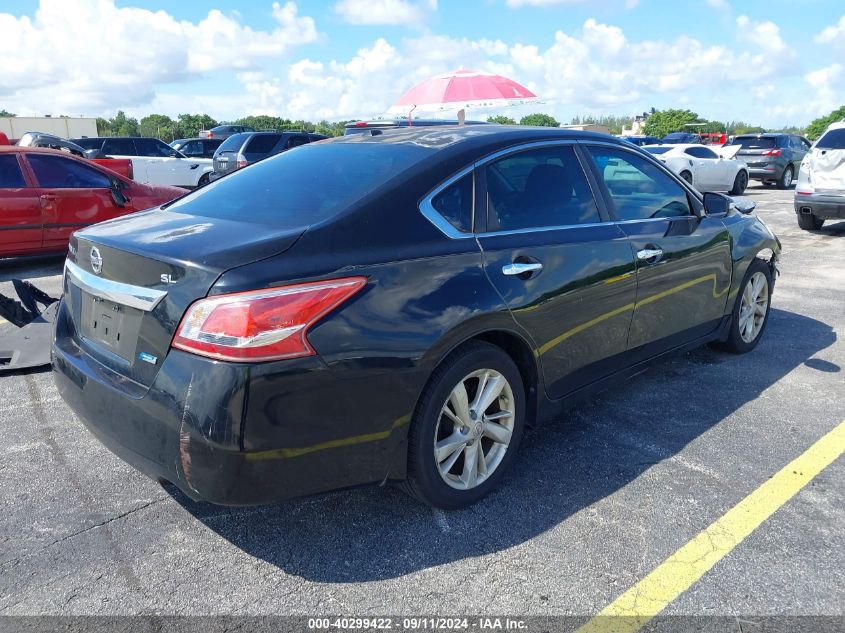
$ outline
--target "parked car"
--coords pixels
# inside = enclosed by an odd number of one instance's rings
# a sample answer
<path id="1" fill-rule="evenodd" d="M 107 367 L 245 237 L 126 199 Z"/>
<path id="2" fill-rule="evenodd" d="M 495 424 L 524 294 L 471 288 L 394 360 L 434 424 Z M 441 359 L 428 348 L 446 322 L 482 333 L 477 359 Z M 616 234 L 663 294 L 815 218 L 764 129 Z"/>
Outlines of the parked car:
<path id="1" fill-rule="evenodd" d="M 633 144 L 638 146 L 651 145 L 656 145 L 661 143 L 661 140 L 659 138 L 651 136 L 618 136 L 617 138 L 627 141 Z"/>
<path id="2" fill-rule="evenodd" d="M 799 226 L 805 230 L 819 230 L 827 219 L 845 219 L 845 121 L 831 124 L 824 134 L 818 139 L 804 158 L 799 173 L 795 191 L 794 203 Z"/>
<path id="3" fill-rule="evenodd" d="M 664 144 L 701 144 L 701 139 L 698 133 L 678 132 L 668 134 L 662 138 L 661 143 Z"/>
<path id="4" fill-rule="evenodd" d="M 676 144 L 678 145 L 661 145 L 645 146 L 644 149 L 656 157 L 687 182 L 700 191 L 728 191 L 733 195 L 741 195 L 746 189 L 749 179 L 749 171 L 745 163 L 734 159 L 739 149 L 738 145 L 719 148 L 712 148 L 702 145 Z"/>
<path id="5" fill-rule="evenodd" d="M 347 123 L 344 128 L 344 135 L 361 134 L 376 135 L 388 130 L 403 129 L 411 127 L 436 127 L 453 126 L 458 124 L 457 119 L 414 119 L 410 120 L 406 117 L 393 119 L 380 119 Z M 465 121 L 464 125 L 488 125 L 491 123 L 484 121 Z"/>
<path id="6" fill-rule="evenodd" d="M 323 135 L 300 132 L 256 132 L 233 135 L 226 139 L 214 154 L 212 181 L 236 170 L 287 150 L 319 140 L 329 138 Z"/>
<path id="7" fill-rule="evenodd" d="M 489 125 L 406 130 L 375 136 L 346 136 L 284 152 L 154 210 L 76 232 L 66 264 L 66 289 L 57 315 L 53 366 L 58 392 L 88 428 L 115 453 L 150 476 L 175 483 L 189 497 L 224 504 L 256 504 L 353 485 L 394 480 L 419 499 L 442 508 L 461 508 L 485 496 L 502 478 L 515 457 L 525 425 L 539 423 L 579 397 L 620 381 L 657 357 L 715 340 L 736 353 L 753 350 L 765 330 L 780 242 L 752 213 L 753 202 L 695 190 L 645 151 L 605 135 L 560 129 Z M 105 332 L 97 315 L 121 315 Z"/>
<path id="8" fill-rule="evenodd" d="M 179 151 L 189 158 L 212 158 L 216 150 L 223 142 L 223 138 L 198 138 L 194 139 L 178 139 L 171 142 L 170 146 Z"/>
<path id="9" fill-rule="evenodd" d="M 83 137 L 70 140 L 88 150 L 96 150 L 94 157 L 128 158 L 132 161 L 135 178 L 139 182 L 156 185 L 169 185 L 192 188 L 206 184 L 213 168 L 211 159 L 190 158 L 158 139 L 143 137 Z"/>
<path id="10" fill-rule="evenodd" d="M 748 164 L 751 178 L 763 181 L 764 184 L 775 184 L 780 189 L 788 189 L 792 184 L 803 160 L 810 148 L 810 142 L 801 136 L 779 133 L 737 135 L 732 142 L 741 146 L 738 156 Z"/>
<path id="11" fill-rule="evenodd" d="M 86 150 L 75 143 L 54 135 L 35 132 L 27 132 L 16 142 L 16 146 L 25 147 L 47 148 L 59 150 L 84 158 L 88 158 L 87 154 Z M 89 158 L 91 162 L 107 168 L 127 178 L 133 179 L 134 173 L 131 159 L 102 158 Z"/>
<path id="12" fill-rule="evenodd" d="M 144 185 L 83 159 L 58 150 L 13 146 L 0 147 L 0 205 L 3 211 L 0 215 L 0 257 L 12 257 L 66 251 L 71 232 L 85 226 L 162 204 L 184 194 L 184 190 L 173 187 L 157 187 Z"/>
<path id="13" fill-rule="evenodd" d="M 213 138 L 225 140 L 227 138 L 235 134 L 253 132 L 257 131 L 254 128 L 240 125 L 223 124 L 225 125 L 219 125 L 209 130 L 201 130 L 198 134 L 199 137 L 206 138 Z"/>

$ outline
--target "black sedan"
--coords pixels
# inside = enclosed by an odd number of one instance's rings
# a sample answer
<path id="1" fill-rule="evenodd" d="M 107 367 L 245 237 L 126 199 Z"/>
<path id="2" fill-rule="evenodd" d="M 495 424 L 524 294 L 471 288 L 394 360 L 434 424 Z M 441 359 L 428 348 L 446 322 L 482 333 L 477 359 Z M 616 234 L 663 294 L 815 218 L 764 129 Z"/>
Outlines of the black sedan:
<path id="1" fill-rule="evenodd" d="M 223 504 L 256 504 L 353 485 L 399 481 L 411 495 L 440 508 L 459 508 L 479 500 L 501 480 L 516 454 L 525 425 L 536 425 L 577 398 L 617 382 L 660 356 L 712 341 L 736 353 L 754 349 L 766 326 L 780 243 L 751 210 L 717 193 L 703 196 L 634 145 L 605 135 L 545 128 L 466 126 L 392 131 L 377 136 L 354 135 L 306 145 L 253 165 L 161 208 L 96 225 L 74 234 L 66 266 L 64 294 L 56 319 L 53 368 L 59 392 L 95 436 L 129 463 L 157 479 L 171 481 L 190 497 Z"/>

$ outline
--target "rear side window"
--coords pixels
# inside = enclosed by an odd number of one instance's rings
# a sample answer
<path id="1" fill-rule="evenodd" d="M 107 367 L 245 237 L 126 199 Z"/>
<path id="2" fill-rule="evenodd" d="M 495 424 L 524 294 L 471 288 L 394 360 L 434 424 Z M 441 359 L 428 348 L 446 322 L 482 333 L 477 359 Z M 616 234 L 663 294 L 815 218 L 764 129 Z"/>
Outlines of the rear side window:
<path id="1" fill-rule="evenodd" d="M 822 149 L 845 149 L 845 128 L 839 128 L 841 129 L 828 130 L 819 140 L 816 145 L 817 148 Z"/>
<path id="2" fill-rule="evenodd" d="M 111 184 L 109 178 L 104 174 L 95 169 L 74 160 L 58 156 L 44 155 L 29 155 L 28 159 L 40 186 L 46 188 L 110 188 Z"/>
<path id="3" fill-rule="evenodd" d="M 590 147 L 589 151 L 593 158 L 610 197 L 610 201 L 618 220 L 636 220 L 653 218 L 686 216 L 691 214 L 688 198 L 685 189 L 661 169 L 646 159 L 631 153 L 607 147 Z"/>
<path id="4" fill-rule="evenodd" d="M 24 188 L 26 185 L 16 154 L 8 154 L 6 155 L 0 155 L 0 188 Z"/>
<path id="5" fill-rule="evenodd" d="M 776 147 L 776 140 L 771 137 L 736 137 L 733 144 L 739 144 L 744 149 L 771 149 Z"/>
<path id="6" fill-rule="evenodd" d="M 431 154 L 430 149 L 410 144 L 330 143 L 307 145 L 295 152 L 283 152 L 214 182 L 179 199 L 167 208 L 182 213 L 289 228 L 297 228 L 326 220 L 377 189 Z"/>
<path id="7" fill-rule="evenodd" d="M 488 231 L 527 229 L 593 223 L 601 221 L 591 190 L 572 147 L 550 147 L 526 151 L 508 156 L 486 166 Z"/>
<path id="8" fill-rule="evenodd" d="M 219 152 L 225 152 L 230 151 L 235 152 L 239 150 L 249 136 L 248 134 L 235 134 L 224 140 L 217 150 Z"/>
<path id="9" fill-rule="evenodd" d="M 102 153 L 109 155 L 132 156 L 138 156 L 137 151 L 133 139 L 106 139 L 103 144 L 102 149 Z"/>
<path id="10" fill-rule="evenodd" d="M 655 155 L 659 155 L 665 153 L 669 151 L 674 148 L 668 147 L 644 147 L 645 151 Z"/>
<path id="11" fill-rule="evenodd" d="M 469 173 L 447 187 L 432 199 L 432 205 L 436 211 L 451 223 L 457 229 L 464 232 L 472 232 L 473 192 L 473 174 Z"/>
<path id="12" fill-rule="evenodd" d="M 274 148 L 281 138 L 281 135 L 275 134 L 259 134 L 254 136 L 249 140 L 244 148 L 244 153 L 256 153 L 263 154 L 270 153 Z"/>
<path id="13" fill-rule="evenodd" d="M 290 137 L 287 142 L 285 148 L 290 149 L 309 143 L 309 139 L 307 136 L 299 135 Z"/>

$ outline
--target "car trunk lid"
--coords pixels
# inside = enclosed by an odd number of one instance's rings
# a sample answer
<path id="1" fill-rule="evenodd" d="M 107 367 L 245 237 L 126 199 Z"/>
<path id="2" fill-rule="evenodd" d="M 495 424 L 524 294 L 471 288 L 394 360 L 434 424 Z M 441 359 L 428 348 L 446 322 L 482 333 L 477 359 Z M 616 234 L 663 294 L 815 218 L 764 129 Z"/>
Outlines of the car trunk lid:
<path id="1" fill-rule="evenodd" d="M 146 386 L 150 385 L 168 352 L 175 331 L 188 305 L 207 294 L 218 277 L 227 270 L 283 252 L 292 246 L 307 227 L 290 228 L 258 227 L 253 223 L 200 217 L 164 211 L 151 211 L 90 227 L 72 236 L 65 273 L 64 296 L 72 319 L 74 340 L 84 351 L 124 379 Z"/>

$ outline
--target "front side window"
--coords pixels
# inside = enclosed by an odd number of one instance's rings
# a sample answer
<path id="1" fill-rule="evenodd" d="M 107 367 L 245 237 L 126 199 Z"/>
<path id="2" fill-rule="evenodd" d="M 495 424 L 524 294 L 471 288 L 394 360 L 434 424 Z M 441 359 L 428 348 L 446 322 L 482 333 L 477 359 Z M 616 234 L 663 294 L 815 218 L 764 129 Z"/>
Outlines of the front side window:
<path id="1" fill-rule="evenodd" d="M 0 188 L 7 188 L 14 189 L 27 187 L 16 155 L 12 154 L 5 155 L 0 155 Z"/>
<path id="2" fill-rule="evenodd" d="M 451 223 L 457 229 L 464 232 L 472 232 L 473 192 L 473 174 L 469 173 L 447 187 L 432 199 L 432 205 L 436 211 Z"/>
<path id="3" fill-rule="evenodd" d="M 520 152 L 501 159 L 486 166 L 488 231 L 509 230 L 575 225 L 601 221 L 593 195 L 573 148 L 568 146 L 557 146 Z"/>
<path id="4" fill-rule="evenodd" d="M 181 147 L 177 147 L 177 149 L 186 155 L 198 155 L 203 153 L 203 149 L 201 141 L 190 141 Z"/>
<path id="5" fill-rule="evenodd" d="M 111 184 L 110 179 L 106 175 L 99 171 L 75 160 L 58 156 L 33 154 L 27 157 L 40 186 L 46 188 L 110 188 Z"/>
<path id="6" fill-rule="evenodd" d="M 158 139 L 148 138 L 138 138 L 134 140 L 140 156 L 162 158 L 171 156 L 174 151 L 175 150 Z"/>
<path id="7" fill-rule="evenodd" d="M 291 149 L 308 143 L 309 141 L 308 136 L 292 136 L 288 141 L 286 145 L 286 149 Z"/>
<path id="8" fill-rule="evenodd" d="M 703 147 L 695 147 L 686 149 L 685 153 L 693 157 L 699 158 L 710 159 L 717 159 L 718 155 L 714 152 L 708 148 L 701 146 Z"/>
<path id="9" fill-rule="evenodd" d="M 685 189 L 661 169 L 646 159 L 629 152 L 607 147 L 590 147 L 589 151 L 608 192 L 611 204 L 618 220 L 636 220 L 653 218 L 686 216 L 692 214 Z"/>

